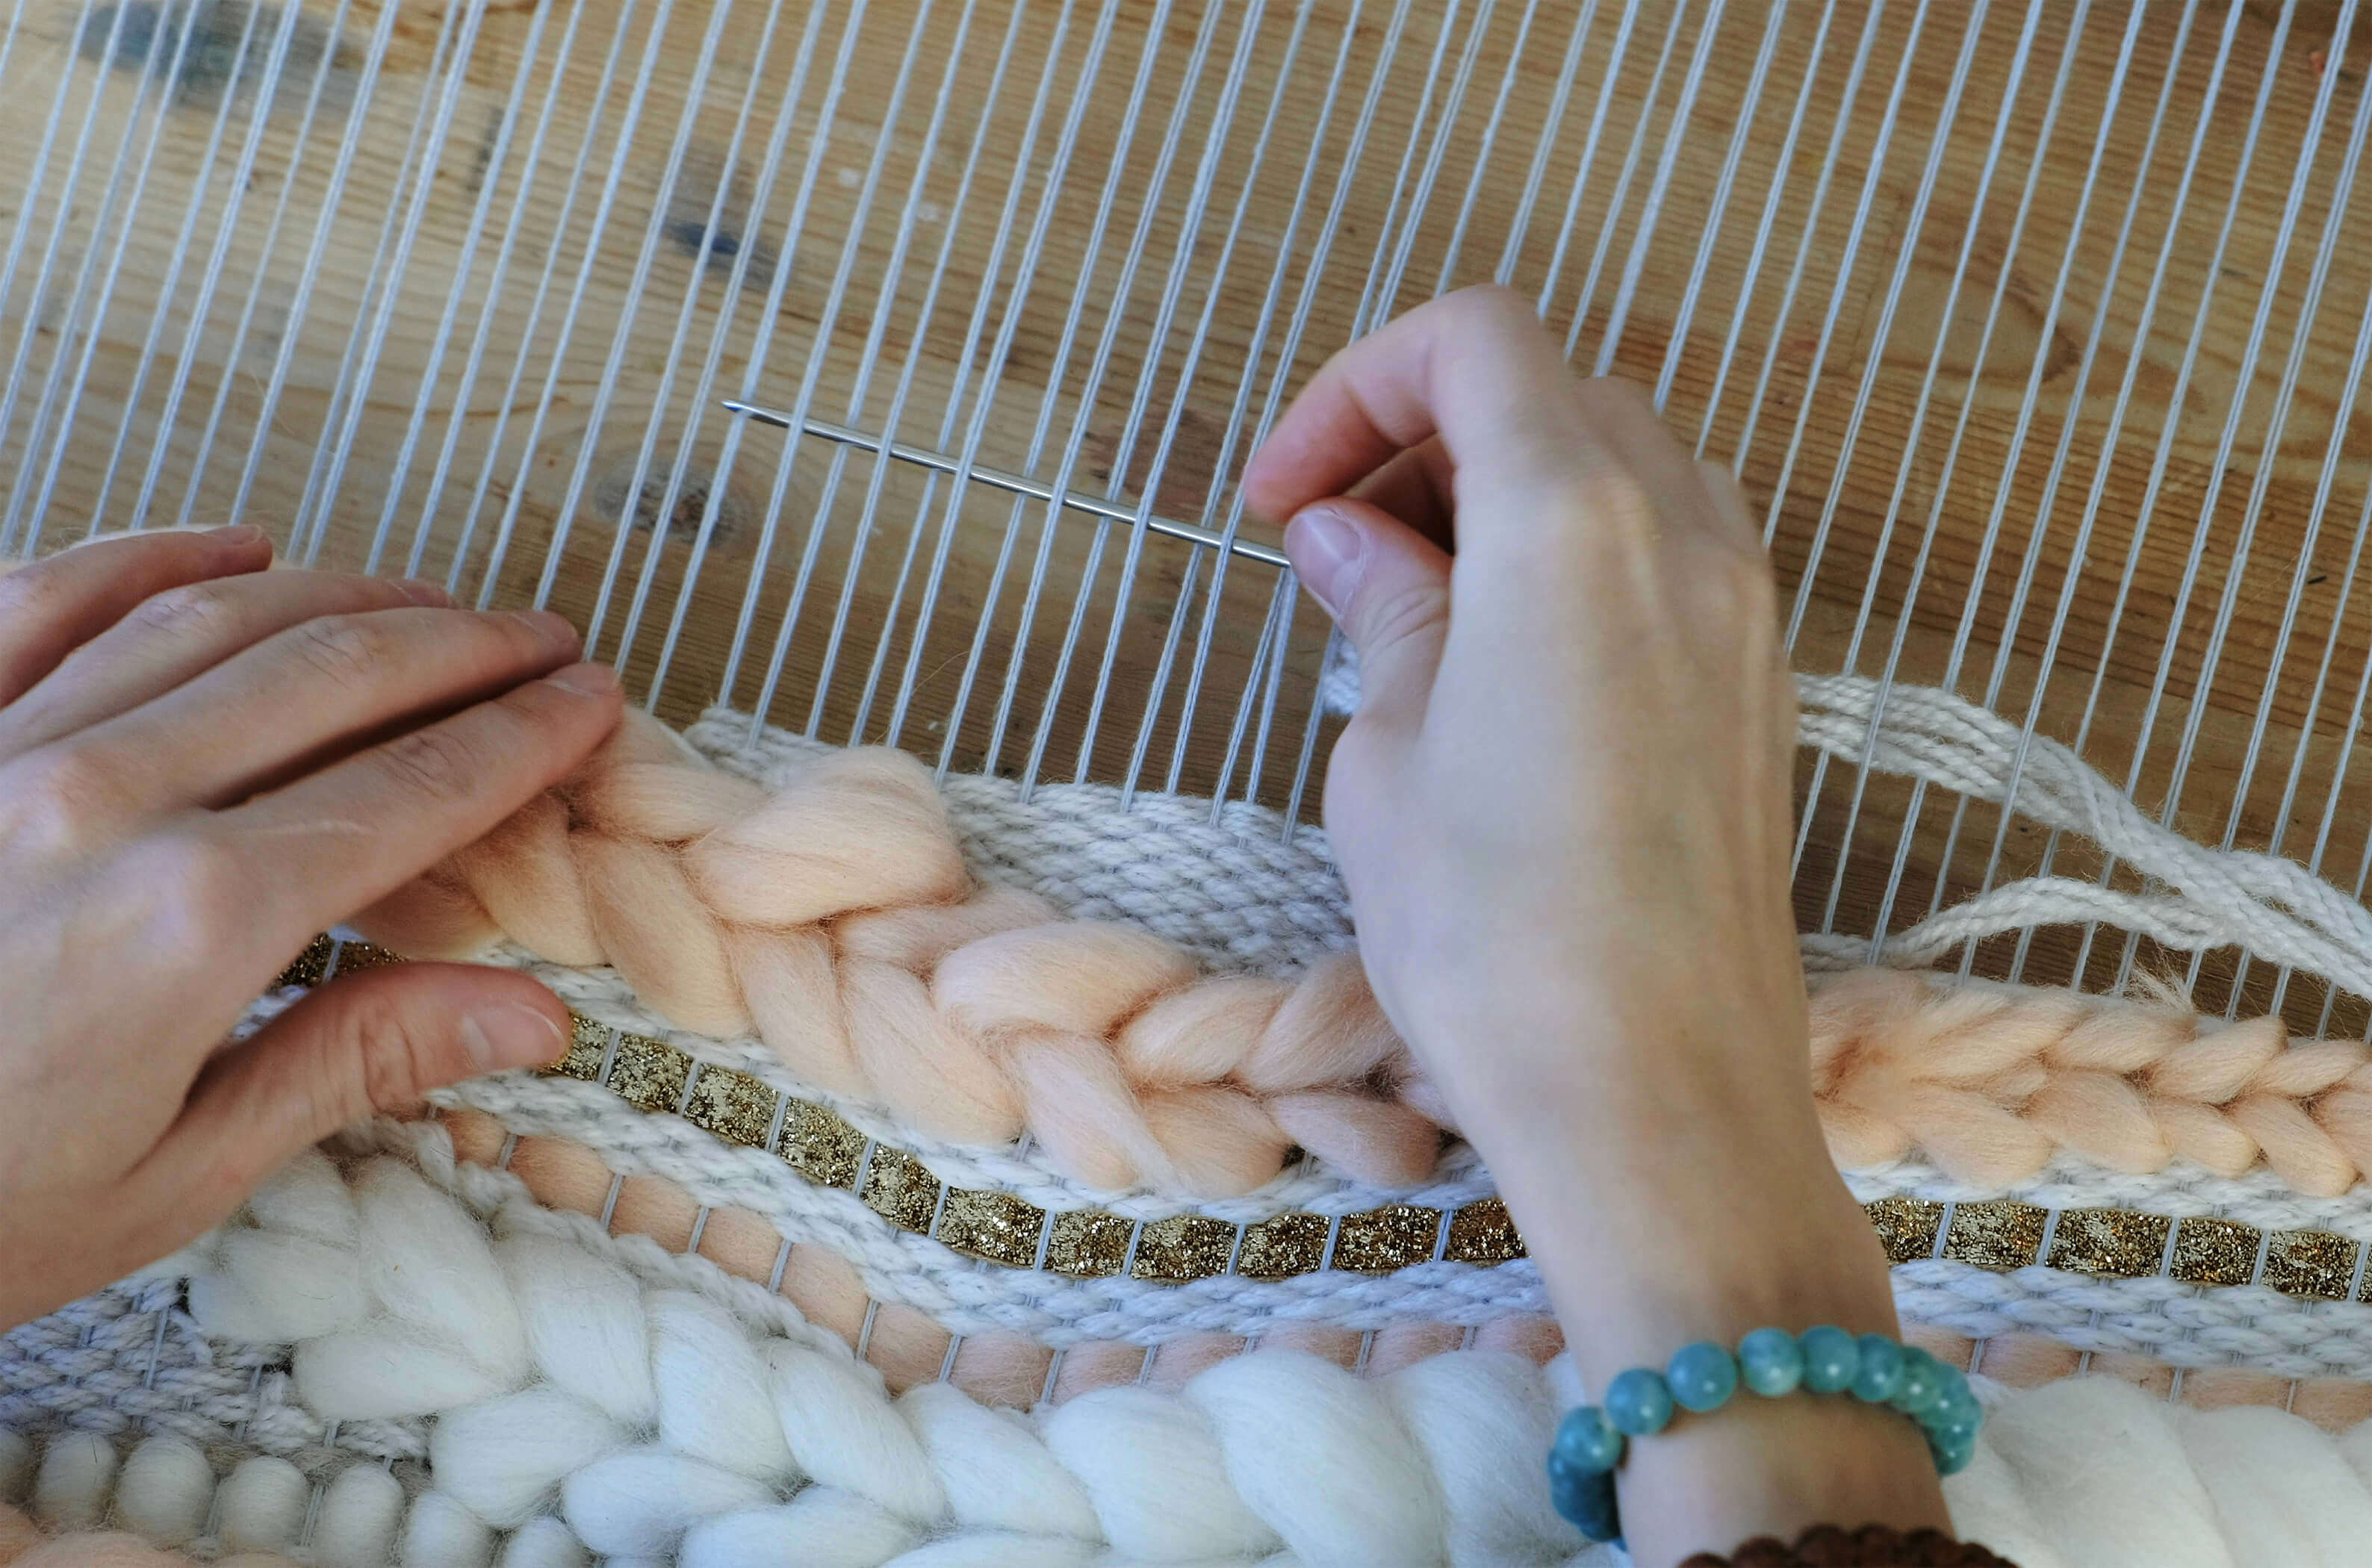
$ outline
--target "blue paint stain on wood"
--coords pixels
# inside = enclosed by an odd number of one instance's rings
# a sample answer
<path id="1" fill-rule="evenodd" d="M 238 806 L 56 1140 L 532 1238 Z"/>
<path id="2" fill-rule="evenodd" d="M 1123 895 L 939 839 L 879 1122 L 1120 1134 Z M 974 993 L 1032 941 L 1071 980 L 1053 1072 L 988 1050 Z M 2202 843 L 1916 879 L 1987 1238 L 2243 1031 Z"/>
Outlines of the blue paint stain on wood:
<path id="1" fill-rule="evenodd" d="M 247 0 L 122 0 L 93 8 L 85 18 L 77 42 L 80 54 L 123 73 L 150 75 L 168 84 L 170 100 L 177 107 L 214 109 L 229 100 L 243 104 L 264 100 L 269 110 L 300 110 L 318 84 L 323 109 L 337 110 L 350 104 L 358 74 L 330 27 L 301 10 L 250 4 Z"/>

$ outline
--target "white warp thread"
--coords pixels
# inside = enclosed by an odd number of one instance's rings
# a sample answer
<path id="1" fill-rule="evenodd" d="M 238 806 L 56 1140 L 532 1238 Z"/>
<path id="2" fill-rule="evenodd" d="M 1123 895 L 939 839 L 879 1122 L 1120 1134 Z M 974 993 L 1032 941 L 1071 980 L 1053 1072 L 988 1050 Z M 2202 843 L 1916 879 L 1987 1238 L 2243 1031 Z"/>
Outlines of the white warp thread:
<path id="1" fill-rule="evenodd" d="M 680 1118 L 639 1112 L 594 1085 L 509 1074 L 471 1081 L 431 1095 L 431 1100 L 482 1109 L 521 1134 L 562 1137 L 599 1149 L 613 1170 L 675 1181 L 705 1206 L 746 1208 L 770 1221 L 787 1239 L 823 1245 L 856 1265 L 870 1295 L 923 1310 L 957 1333 L 1017 1330 L 1058 1346 L 1093 1339 L 1149 1344 L 1203 1330 L 1256 1336 L 1285 1323 L 1314 1322 L 1363 1330 L 1417 1321 L 1477 1325 L 1512 1315 L 1548 1312 L 1547 1300 L 1528 1260 L 1487 1267 L 1447 1261 L 1424 1263 L 1376 1278 L 1337 1271 L 1267 1282 L 1227 1275 L 1174 1286 L 1124 1278 L 1074 1280 L 1044 1271 L 982 1267 L 936 1240 L 898 1227 L 847 1191 L 810 1185 L 773 1155 L 725 1143 Z"/>
<path id="2" fill-rule="evenodd" d="M 2041 925 L 2101 922 L 2189 952 L 2230 946 L 2329 980 L 2359 995 L 2372 996 L 2372 912 L 2294 862 L 2262 853 L 2208 849 L 2148 819 L 2122 792 L 2069 749 L 1943 691 L 1845 676 L 1797 677 L 1800 743 L 1885 772 L 1912 776 L 1974 799 L 2000 804 L 2016 778 L 2017 814 L 2052 829 L 2083 836 L 2167 889 L 2134 893 L 2062 877 L 2030 877 L 1998 887 L 1884 938 L 1885 956 L 1893 962 L 1929 963 L 1971 940 Z M 1846 949 L 1866 958 L 1866 942 Z M 1820 944 L 1831 957 L 1836 938 Z"/>
<path id="3" fill-rule="evenodd" d="M 1834 969 L 1878 961 L 1913 966 L 1933 962 L 1978 939 L 2049 925 L 2101 923 L 2186 952 L 2231 947 L 2331 981 L 2355 994 L 2372 997 L 2372 915 L 2355 900 L 2293 861 L 2258 852 L 2209 849 L 2149 819 L 2124 793 L 2062 742 L 2039 735 L 1947 691 L 1850 675 L 1796 675 L 1800 744 L 1872 771 L 1913 778 L 1971 798 L 2001 805 L 2016 786 L 2016 813 L 2044 826 L 2087 839 L 2163 888 L 2131 892 L 2076 878 L 2039 876 L 2005 884 L 1877 940 L 1832 934 L 1807 934 L 1801 940 L 1808 965 Z M 1360 695 L 1355 651 L 1338 638 L 1331 645 L 1319 694 L 1331 712 L 1355 713 Z"/>
<path id="4" fill-rule="evenodd" d="M 381 1127 L 381 1141 L 413 1147 L 424 1166 L 371 1157 L 346 1174 L 312 1154 L 269 1184 L 240 1220 L 188 1254 L 192 1311 L 217 1340 L 289 1342 L 296 1399 L 321 1421 L 425 1421 L 425 1471 L 210 1456 L 182 1436 L 154 1436 L 125 1456 L 94 1433 L 62 1433 L 41 1447 L 0 1430 L 0 1497 L 31 1495 L 37 1514 L 62 1527 L 115 1519 L 202 1551 L 294 1546 L 313 1516 L 307 1551 L 324 1568 L 581 1562 L 585 1554 L 711 1568 L 770 1562 L 843 1565 L 1187 1563 L 1211 1568 L 1470 1568 L 1607 1563 L 1549 1511 L 1541 1461 L 1566 1379 L 1506 1355 L 1456 1352 L 1370 1381 L 1301 1353 L 1257 1351 L 1204 1371 L 1176 1394 L 1129 1385 L 1029 1415 L 986 1410 L 943 1383 L 893 1400 L 838 1337 L 805 1324 L 787 1302 L 708 1265 L 529 1204 L 507 1173 L 455 1165 L 436 1137 Z M 1991 1411 L 1974 1465 L 1947 1484 L 1959 1529 L 2030 1568 L 2307 1568 L 2358 1562 L 2372 1528 L 2372 1424 L 2335 1440 L 2278 1410 L 2192 1411 L 2102 1377 L 2012 1394 L 1978 1378 Z"/>

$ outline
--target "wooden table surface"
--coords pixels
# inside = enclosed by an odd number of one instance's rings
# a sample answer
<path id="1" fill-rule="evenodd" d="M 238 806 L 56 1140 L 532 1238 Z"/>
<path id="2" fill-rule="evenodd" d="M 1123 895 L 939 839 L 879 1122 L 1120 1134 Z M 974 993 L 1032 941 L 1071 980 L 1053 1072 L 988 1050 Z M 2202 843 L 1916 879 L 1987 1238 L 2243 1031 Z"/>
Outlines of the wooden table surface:
<path id="1" fill-rule="evenodd" d="M 2372 842 L 2358 734 L 2372 635 L 2360 569 L 2372 435 L 2359 407 L 2372 247 L 2358 175 L 2366 50 L 2335 4 L 1874 4 L 1869 0 L 1017 4 L 524 0 L 185 6 L 22 0 L 0 50 L 0 437 L 9 549 L 103 528 L 244 516 L 325 564 L 436 575 L 500 604 L 544 598 L 580 620 L 669 717 L 720 699 L 834 738 L 890 739 L 959 766 L 1291 801 L 1333 727 L 1310 716 L 1324 625 L 1262 560 L 1215 551 L 724 413 L 728 394 L 1262 546 L 1274 528 L 1235 512 L 1232 480 L 1280 396 L 1365 324 L 1453 285 L 1500 276 L 1539 295 L 1580 366 L 1658 386 L 1672 422 L 1767 508 L 1799 668 L 1943 684 L 2066 741 L 2190 835 L 2305 856 L 2353 889 Z M 1807 761 L 1799 911 L 1807 924 L 1861 934 L 2043 865 L 2048 835 L 1995 810 Z M 2275 973 L 2217 954 L 2197 976 L 2203 1004 L 2270 1002 Z M 2029 978 L 2066 979 L 2082 934 L 2047 932 L 2027 957 Z M 2321 993 L 2294 984 L 2280 998 L 2302 1028 L 2321 1022 Z M 2091 981 L 2113 982 L 2122 947 L 2093 946 Z M 2052 867 L 2091 876 L 2099 858 L 2068 842 Z"/>

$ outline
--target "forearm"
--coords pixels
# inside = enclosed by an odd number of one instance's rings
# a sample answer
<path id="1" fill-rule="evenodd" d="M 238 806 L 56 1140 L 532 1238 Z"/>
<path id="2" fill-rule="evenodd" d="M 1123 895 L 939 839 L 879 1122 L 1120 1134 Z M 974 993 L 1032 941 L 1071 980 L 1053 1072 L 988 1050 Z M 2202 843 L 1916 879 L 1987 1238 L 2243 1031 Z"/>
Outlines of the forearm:
<path id="1" fill-rule="evenodd" d="M 1703 1339 L 1734 1347 L 1748 1330 L 1771 1324 L 1796 1332 L 1818 1324 L 1891 1336 L 1898 1330 L 1885 1263 L 1873 1234 L 1827 1160 L 1808 1108 L 1784 1100 L 1760 1113 L 1724 1096 L 1682 1104 L 1685 1089 L 1666 1079 L 1594 1083 L 1493 1098 L 1467 1118 L 1560 1313 L 1578 1367 L 1594 1396 L 1629 1366 L 1661 1366 L 1680 1346 Z M 1697 1551 L 1727 1551 L 1758 1534 L 1790 1539 L 1815 1523 L 1944 1527 L 1948 1522 L 1933 1463 L 1917 1425 L 1894 1411 L 1849 1398 L 1734 1399 L 1715 1415 L 1680 1418 L 1658 1436 L 1632 1444 L 1618 1481 L 1628 1543 L 1641 1565 L 1672 1563 Z"/>

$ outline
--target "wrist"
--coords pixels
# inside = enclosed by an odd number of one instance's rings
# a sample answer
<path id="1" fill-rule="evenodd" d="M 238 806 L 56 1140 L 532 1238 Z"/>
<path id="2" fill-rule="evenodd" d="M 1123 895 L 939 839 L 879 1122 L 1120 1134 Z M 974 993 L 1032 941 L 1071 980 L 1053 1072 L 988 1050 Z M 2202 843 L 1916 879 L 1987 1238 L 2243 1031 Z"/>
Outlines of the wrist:
<path id="1" fill-rule="evenodd" d="M 1541 1095 L 1530 1108 L 1469 1127 L 1565 1326 L 1580 1370 L 1594 1379 L 1633 1365 L 1658 1363 L 1681 1344 L 1702 1338 L 1732 1344 L 1746 1330 L 1770 1323 L 1797 1330 L 1825 1322 L 1857 1332 L 1893 1333 L 1896 1322 L 1886 1258 L 1863 1212 L 1834 1170 L 1807 1095 L 1762 1109 L 1734 1102 L 1680 1104 L 1610 1088 L 1578 1105 L 1572 1095 Z"/>

